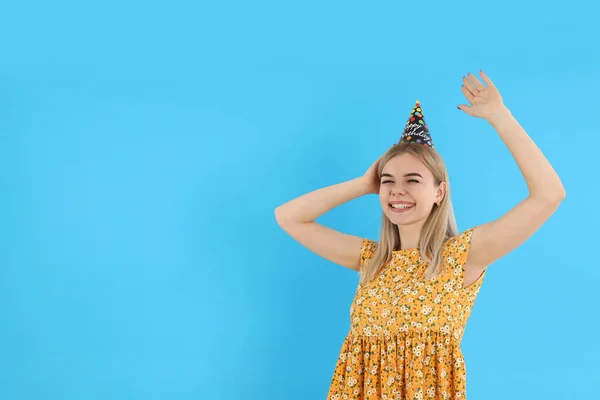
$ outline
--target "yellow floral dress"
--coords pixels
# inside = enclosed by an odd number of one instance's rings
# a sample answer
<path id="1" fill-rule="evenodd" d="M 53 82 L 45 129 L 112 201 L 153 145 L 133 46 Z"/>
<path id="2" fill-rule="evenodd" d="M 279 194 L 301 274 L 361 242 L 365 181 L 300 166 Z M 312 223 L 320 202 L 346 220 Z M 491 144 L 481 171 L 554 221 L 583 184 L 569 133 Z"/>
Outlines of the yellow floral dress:
<path id="1" fill-rule="evenodd" d="M 350 330 L 343 343 L 334 372 L 328 395 L 328 400 L 365 399 L 411 400 L 416 399 L 466 399 L 466 365 L 460 346 L 466 324 L 485 276 L 485 270 L 474 284 L 464 287 L 465 263 L 473 227 L 444 242 L 443 259 L 446 269 L 442 276 L 426 281 L 421 275 L 427 265 L 422 259 L 418 249 L 394 251 L 391 261 L 369 282 L 363 285 L 359 284 L 350 311 Z M 364 238 L 361 249 L 361 267 L 374 254 L 378 243 Z"/>

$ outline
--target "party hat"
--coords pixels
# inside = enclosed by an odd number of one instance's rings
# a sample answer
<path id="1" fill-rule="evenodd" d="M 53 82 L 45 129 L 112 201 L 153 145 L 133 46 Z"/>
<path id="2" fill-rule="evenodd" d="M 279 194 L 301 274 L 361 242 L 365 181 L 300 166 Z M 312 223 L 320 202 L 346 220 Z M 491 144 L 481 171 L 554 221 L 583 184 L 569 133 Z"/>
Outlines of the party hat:
<path id="1" fill-rule="evenodd" d="M 426 146 L 434 147 L 422 110 L 419 100 L 417 100 L 415 105 L 412 110 L 401 137 L 398 143 L 409 142 Z"/>

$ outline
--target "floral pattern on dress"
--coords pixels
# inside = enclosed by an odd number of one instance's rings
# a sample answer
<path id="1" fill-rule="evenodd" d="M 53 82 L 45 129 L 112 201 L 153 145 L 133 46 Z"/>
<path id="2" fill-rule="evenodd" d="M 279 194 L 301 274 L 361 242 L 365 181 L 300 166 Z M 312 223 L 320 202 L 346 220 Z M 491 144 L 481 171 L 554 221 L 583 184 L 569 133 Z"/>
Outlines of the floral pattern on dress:
<path id="1" fill-rule="evenodd" d="M 422 275 L 427 265 L 420 256 L 419 250 L 406 250 L 394 251 L 391 260 L 370 282 L 358 285 L 350 310 L 350 330 L 343 342 L 335 368 L 327 399 L 334 400 L 392 399 L 396 400 L 415 399 L 466 399 L 466 365 L 460 345 L 467 322 L 482 284 L 486 271 L 471 285 L 464 287 L 465 264 L 474 226 L 445 242 L 442 253 L 445 270 L 439 277 L 425 280 Z M 364 238 L 361 248 L 361 269 L 377 249 L 377 242 Z"/>

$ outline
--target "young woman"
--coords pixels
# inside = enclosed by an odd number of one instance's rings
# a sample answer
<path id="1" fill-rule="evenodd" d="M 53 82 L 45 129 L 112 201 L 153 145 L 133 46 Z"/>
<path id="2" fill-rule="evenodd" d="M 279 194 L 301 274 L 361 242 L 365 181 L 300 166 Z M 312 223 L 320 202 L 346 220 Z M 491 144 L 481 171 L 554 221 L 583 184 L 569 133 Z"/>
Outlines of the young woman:
<path id="1" fill-rule="evenodd" d="M 370 167 L 363 176 L 305 194 L 278 207 L 274 213 L 281 228 L 304 246 L 330 261 L 359 272 L 360 280 L 351 309 L 350 330 L 341 349 L 327 399 L 466 399 L 466 368 L 460 345 L 464 330 L 488 266 L 522 244 L 548 220 L 565 197 L 565 189 L 549 162 L 504 105 L 500 94 L 489 77 L 480 71 L 483 82 L 471 74 L 463 78 L 462 91 L 470 105 L 463 104 L 457 107 L 468 115 L 485 119 L 494 127 L 514 157 L 528 185 L 529 195 L 511 210 L 496 220 L 458 232 L 452 208 L 448 175 L 442 158 L 434 147 L 418 101 L 412 112 L 401 139 Z M 341 204 L 366 194 L 378 194 L 383 212 L 381 234 L 378 242 L 336 231 L 314 222 L 319 216 Z"/>

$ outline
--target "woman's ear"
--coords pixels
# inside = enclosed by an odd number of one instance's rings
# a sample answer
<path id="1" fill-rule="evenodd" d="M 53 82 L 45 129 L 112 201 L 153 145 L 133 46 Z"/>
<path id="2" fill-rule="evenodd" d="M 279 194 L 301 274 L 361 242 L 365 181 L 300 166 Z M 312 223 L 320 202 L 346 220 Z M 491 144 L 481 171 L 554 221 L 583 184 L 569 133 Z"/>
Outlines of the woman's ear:
<path id="1" fill-rule="evenodd" d="M 444 181 L 442 181 L 438 187 L 436 195 L 436 202 L 439 201 L 441 202 L 445 196 L 446 195 L 447 183 Z"/>

